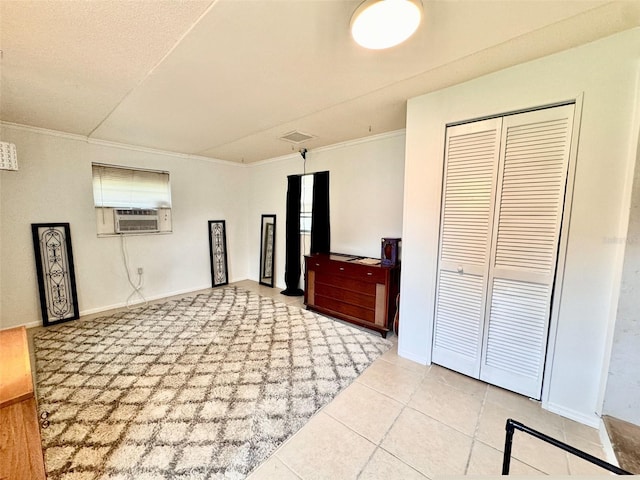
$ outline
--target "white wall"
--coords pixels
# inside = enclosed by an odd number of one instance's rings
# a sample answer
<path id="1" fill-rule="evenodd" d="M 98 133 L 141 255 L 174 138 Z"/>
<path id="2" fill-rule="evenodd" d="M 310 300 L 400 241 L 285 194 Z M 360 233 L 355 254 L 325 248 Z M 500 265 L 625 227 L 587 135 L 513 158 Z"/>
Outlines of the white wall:
<path id="1" fill-rule="evenodd" d="M 3 124 L 0 137 L 17 145 L 20 170 L 16 172 L 0 172 L 0 286 L 0 328 L 41 324 L 41 318 L 30 224 L 44 222 L 70 222 L 80 313 L 85 314 L 121 306 L 131 292 L 122 262 L 120 237 L 97 238 L 91 179 L 91 162 L 165 170 L 171 172 L 173 233 L 166 235 L 128 236 L 126 240 L 132 274 L 139 265 L 145 270 L 144 294 L 150 299 L 210 287 L 210 274 L 207 220 L 226 219 L 230 280 L 258 279 L 260 221 L 261 213 L 275 213 L 277 217 L 276 262 L 276 286 L 284 289 L 284 261 L 287 175 L 302 173 L 303 165 L 299 154 L 247 166 L 100 143 L 90 143 L 79 137 Z M 375 257 L 380 255 L 379 238 L 400 236 L 402 229 L 402 209 L 405 132 L 396 132 L 320 149 L 307 154 L 307 172 L 330 170 L 332 250 Z"/>
<path id="2" fill-rule="evenodd" d="M 622 281 L 615 331 L 604 402 L 603 413 L 640 426 L 640 357 L 640 167 L 640 148 L 636 165 L 631 208 L 629 219 L 629 226 L 626 237 L 617 240 L 626 245 Z"/>
<path id="3" fill-rule="evenodd" d="M 602 368 L 608 361 L 607 354 L 611 328 L 614 323 L 624 246 L 606 239 L 625 236 L 633 168 L 637 149 L 634 117 L 639 109 L 636 96 L 640 29 L 634 29 L 597 42 L 511 68 L 433 93 L 412 99 L 408 102 L 404 200 L 403 245 L 403 264 L 400 309 L 402 313 L 399 351 L 402 356 L 430 363 L 437 259 L 445 124 L 577 98 L 583 92 L 584 97 L 574 194 L 565 271 L 557 328 L 552 328 L 550 339 L 556 350 L 547 361 L 547 375 L 543 389 L 543 404 L 549 409 L 591 425 L 597 425 L 603 379 Z"/>
<path id="4" fill-rule="evenodd" d="M 247 278 L 247 217 L 246 202 L 237 200 L 245 197 L 246 166 L 85 142 L 82 138 L 3 125 L 0 137 L 17 145 L 20 171 L 16 172 L 1 172 L 0 255 L 2 266 L 0 273 L 1 328 L 26 324 L 41 324 L 41 317 L 30 223 L 43 222 L 70 222 L 80 313 L 88 313 L 122 305 L 131 292 L 122 263 L 120 237 L 97 238 L 93 202 L 91 162 L 97 162 L 170 171 L 173 206 L 173 233 L 164 235 L 128 236 L 127 243 L 133 276 L 137 266 L 144 267 L 144 294 L 151 299 L 211 286 L 207 220 L 226 219 L 230 281 Z"/>
<path id="5" fill-rule="evenodd" d="M 405 140 L 404 132 L 394 132 L 307 152 L 306 173 L 329 170 L 330 174 L 331 251 L 380 258 L 380 238 L 385 237 L 400 237 L 402 229 L 402 207 L 404 172 Z M 286 197 L 288 175 L 303 173 L 303 159 L 298 153 L 288 157 L 269 160 L 253 165 L 249 168 L 248 190 L 249 194 L 249 270 L 251 279 L 257 280 L 259 262 L 260 214 L 277 214 L 276 245 L 276 286 L 284 289 Z"/>

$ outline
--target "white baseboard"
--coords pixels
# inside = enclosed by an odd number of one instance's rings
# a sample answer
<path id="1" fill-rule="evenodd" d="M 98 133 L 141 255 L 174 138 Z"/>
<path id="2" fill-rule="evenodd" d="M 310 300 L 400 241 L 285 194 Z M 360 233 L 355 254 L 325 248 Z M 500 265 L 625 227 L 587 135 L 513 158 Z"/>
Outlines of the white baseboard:
<path id="1" fill-rule="evenodd" d="M 596 429 L 600 429 L 601 418 L 594 413 L 593 415 L 588 415 L 560 405 L 550 402 L 542 405 L 543 407 L 551 412 L 562 416 Z"/>
<path id="2" fill-rule="evenodd" d="M 404 350 L 398 349 L 398 354 L 399 356 L 413 361 L 423 365 L 428 365 L 429 363 L 426 357 Z"/>
<path id="3" fill-rule="evenodd" d="M 211 288 L 208 284 L 201 287 L 195 287 L 183 290 L 156 295 L 151 297 L 147 297 L 147 301 L 153 301 L 177 295 L 181 295 Z M 126 302 L 119 303 L 80 311 L 80 317 L 86 316 L 118 309 L 121 308 L 126 307 Z M 41 321 L 35 321 L 16 325 L 0 329 L 3 330 L 23 326 L 27 328 L 39 327 L 43 325 Z M 135 307 L 144 303 L 142 301 L 130 304 L 131 307 Z"/>
<path id="4" fill-rule="evenodd" d="M 39 327 L 43 324 L 39 321 L 35 321 L 33 322 L 29 322 L 27 323 L 0 328 L 0 331 L 5 330 L 7 330 L 23 326 L 28 329 L 30 328 Z"/>
<path id="5" fill-rule="evenodd" d="M 612 445 L 604 422 L 602 418 L 600 418 L 599 433 L 600 441 L 604 451 L 605 455 L 605 460 L 609 463 L 615 465 L 619 467 L 620 466 L 617 459 Z"/>
<path id="6" fill-rule="evenodd" d="M 211 285 L 208 284 L 200 287 L 194 287 L 182 290 L 172 292 L 168 292 L 153 296 L 146 297 L 147 301 L 153 301 L 174 296 L 187 294 L 211 288 Z M 114 304 L 107 306 L 100 307 L 80 311 L 80 317 L 90 315 L 126 307 L 126 302 L 122 302 L 120 303 Z M 131 307 L 135 307 L 145 303 L 142 301 L 130 304 Z"/>
<path id="7" fill-rule="evenodd" d="M 164 293 L 149 297 L 146 297 L 148 301 L 154 301 L 170 297 L 177 295 L 181 295 L 193 293 L 202 290 L 210 289 L 212 285 L 208 284 L 203 286 L 190 288 L 177 291 Z M 80 311 L 80 317 L 106 312 L 126 307 L 126 302 L 120 302 L 120 303 L 83 310 Z M 6 330 L 23 326 L 26 328 L 42 327 L 42 321 L 34 321 L 0 328 L 0 330 Z M 142 301 L 130 304 L 131 307 L 135 307 L 145 303 Z"/>

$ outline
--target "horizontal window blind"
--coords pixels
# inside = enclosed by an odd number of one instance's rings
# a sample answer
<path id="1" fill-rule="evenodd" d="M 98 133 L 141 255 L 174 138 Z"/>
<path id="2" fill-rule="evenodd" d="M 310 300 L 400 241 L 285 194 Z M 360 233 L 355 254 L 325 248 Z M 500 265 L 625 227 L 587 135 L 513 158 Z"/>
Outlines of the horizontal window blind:
<path id="1" fill-rule="evenodd" d="M 169 177 L 169 172 L 142 170 L 98 164 L 92 164 L 93 182 L 94 203 L 96 207 L 131 208 L 171 208 L 171 197 Z"/>

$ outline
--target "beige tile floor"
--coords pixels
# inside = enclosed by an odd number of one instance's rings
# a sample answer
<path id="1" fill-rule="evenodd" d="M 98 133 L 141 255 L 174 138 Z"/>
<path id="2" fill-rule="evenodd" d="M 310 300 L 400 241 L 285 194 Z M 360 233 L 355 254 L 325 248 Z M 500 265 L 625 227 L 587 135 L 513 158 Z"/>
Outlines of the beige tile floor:
<path id="1" fill-rule="evenodd" d="M 396 338 L 391 335 L 394 347 L 378 359 L 351 385 L 345 389 L 249 476 L 250 480 L 273 479 L 423 479 L 446 475 L 499 475 L 501 471 L 506 418 L 512 418 L 608 461 L 600 443 L 598 431 L 541 409 L 539 403 L 435 365 L 423 366 L 398 356 Z M 521 432 L 515 431 L 511 474 L 593 475 L 608 474 L 603 470 Z M 302 297 L 286 297 L 279 294 L 279 290 L 261 286 L 254 282 L 244 281 L 237 285 L 294 305 L 302 306 Z"/>

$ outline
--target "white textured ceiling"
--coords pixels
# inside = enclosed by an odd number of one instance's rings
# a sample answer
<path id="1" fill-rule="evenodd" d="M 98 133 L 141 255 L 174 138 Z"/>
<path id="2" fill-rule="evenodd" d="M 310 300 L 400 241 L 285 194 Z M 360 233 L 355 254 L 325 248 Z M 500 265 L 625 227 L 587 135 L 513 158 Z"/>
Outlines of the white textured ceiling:
<path id="1" fill-rule="evenodd" d="M 0 1 L 1 82 L 0 87 L 0 117 L 2 121 L 62 131 L 98 139 L 234 161 L 251 162 L 282 155 L 304 146 L 309 149 L 404 127 L 406 99 L 640 25 L 640 1 L 616 2 L 596 1 L 510 0 L 424 1 L 426 16 L 417 34 L 403 45 L 384 51 L 367 51 L 356 45 L 349 36 L 348 24 L 358 1 L 310 0 L 126 1 L 122 0 L 74 1 Z M 297 148 L 277 138 L 295 129 L 315 136 Z"/>

